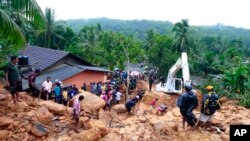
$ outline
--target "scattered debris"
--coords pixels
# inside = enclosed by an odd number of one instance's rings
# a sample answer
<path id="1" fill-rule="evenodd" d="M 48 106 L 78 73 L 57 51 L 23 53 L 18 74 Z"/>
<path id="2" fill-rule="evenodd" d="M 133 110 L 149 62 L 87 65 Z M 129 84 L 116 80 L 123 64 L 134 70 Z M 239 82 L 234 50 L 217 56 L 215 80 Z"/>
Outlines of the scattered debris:
<path id="1" fill-rule="evenodd" d="M 186 140 L 199 141 L 201 137 L 206 141 L 216 140 L 217 141 L 229 141 L 229 124 L 250 124 L 250 110 L 241 106 L 235 105 L 235 102 L 224 98 L 222 108 L 217 112 L 215 114 L 212 120 L 212 131 L 206 131 L 200 128 L 193 132 L 189 126 L 185 131 L 182 127 L 181 116 L 178 107 L 176 107 L 175 102 L 177 97 L 163 93 L 152 91 L 150 94 L 147 90 L 143 100 L 137 104 L 132 115 L 127 115 L 124 104 L 119 104 L 112 107 L 110 111 L 103 111 L 101 104 L 97 104 L 94 109 L 89 108 L 91 105 L 84 103 L 82 111 L 80 115 L 79 133 L 74 132 L 74 122 L 72 114 L 72 109 L 50 101 L 33 101 L 32 97 L 23 93 L 21 95 L 21 99 L 24 100 L 16 105 L 12 103 L 10 94 L 0 94 L 0 140 L 3 141 L 8 140 L 25 141 L 38 140 L 73 141 L 82 140 L 91 141 L 98 140 L 105 141 L 114 140 L 118 141 L 141 140 L 166 140 L 181 141 Z M 158 97 L 159 101 L 155 104 L 158 106 L 164 102 L 169 107 L 167 113 L 161 116 L 157 115 L 155 112 L 149 112 L 149 101 L 154 97 Z M 140 86 L 136 89 L 147 89 L 147 83 L 139 81 Z M 200 110 L 196 109 L 194 112 L 197 117 L 199 117 Z M 202 94 L 197 90 L 198 99 L 202 98 Z M 94 95 L 94 98 L 100 98 Z M 132 93 L 133 97 L 136 93 Z M 91 99 L 92 102 L 96 100 Z"/>

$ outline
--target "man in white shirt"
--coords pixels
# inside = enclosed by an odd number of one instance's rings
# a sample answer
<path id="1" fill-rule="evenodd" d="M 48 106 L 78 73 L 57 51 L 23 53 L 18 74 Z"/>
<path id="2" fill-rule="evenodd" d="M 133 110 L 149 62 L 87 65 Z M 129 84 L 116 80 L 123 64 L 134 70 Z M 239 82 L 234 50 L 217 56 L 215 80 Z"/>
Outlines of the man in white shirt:
<path id="1" fill-rule="evenodd" d="M 121 99 L 122 93 L 120 92 L 122 90 L 119 90 L 118 92 L 117 90 L 116 97 L 116 102 L 118 105 Z"/>
<path id="2" fill-rule="evenodd" d="M 46 82 L 45 80 L 42 84 L 42 94 L 46 95 L 46 96 L 47 101 L 51 95 L 52 89 L 52 84 L 51 80 L 50 82 L 51 78 L 52 77 L 48 76 Z M 40 99 L 41 94 L 40 92 L 39 99 Z"/>

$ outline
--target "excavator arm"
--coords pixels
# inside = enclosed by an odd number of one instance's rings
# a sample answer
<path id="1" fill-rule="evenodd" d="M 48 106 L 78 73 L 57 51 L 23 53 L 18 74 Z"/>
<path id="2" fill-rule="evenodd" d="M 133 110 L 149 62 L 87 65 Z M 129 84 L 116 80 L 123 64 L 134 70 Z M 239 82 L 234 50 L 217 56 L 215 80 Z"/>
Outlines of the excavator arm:
<path id="1" fill-rule="evenodd" d="M 168 93 L 182 93 L 182 85 L 187 83 L 191 83 L 190 78 L 188 63 L 187 58 L 187 54 L 184 52 L 183 51 L 181 58 L 179 58 L 175 64 L 171 67 L 168 73 L 167 82 L 163 84 L 161 83 L 156 85 L 156 90 L 158 91 L 162 91 Z M 181 68 L 182 70 L 182 75 L 183 75 L 182 79 L 180 78 L 175 78 L 176 74 Z"/>

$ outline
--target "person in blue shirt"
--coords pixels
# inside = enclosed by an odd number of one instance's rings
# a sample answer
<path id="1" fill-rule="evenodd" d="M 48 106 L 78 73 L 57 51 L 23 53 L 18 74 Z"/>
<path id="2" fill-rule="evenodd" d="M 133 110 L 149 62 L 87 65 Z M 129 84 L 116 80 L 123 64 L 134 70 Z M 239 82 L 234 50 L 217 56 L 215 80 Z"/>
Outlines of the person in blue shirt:
<path id="1" fill-rule="evenodd" d="M 72 90 L 74 91 L 74 95 L 77 95 L 79 93 L 78 89 L 74 83 Z"/>
<path id="2" fill-rule="evenodd" d="M 123 74 L 123 79 L 126 80 L 127 78 L 127 72 L 125 70 Z"/>
<path id="3" fill-rule="evenodd" d="M 75 94 L 73 89 L 71 88 L 69 88 L 68 93 L 68 94 L 70 98 L 70 99 L 74 97 Z"/>
<path id="4" fill-rule="evenodd" d="M 54 91 L 55 97 L 55 102 L 57 103 L 61 103 L 61 90 L 60 83 L 56 83 L 56 85 L 53 91 Z"/>

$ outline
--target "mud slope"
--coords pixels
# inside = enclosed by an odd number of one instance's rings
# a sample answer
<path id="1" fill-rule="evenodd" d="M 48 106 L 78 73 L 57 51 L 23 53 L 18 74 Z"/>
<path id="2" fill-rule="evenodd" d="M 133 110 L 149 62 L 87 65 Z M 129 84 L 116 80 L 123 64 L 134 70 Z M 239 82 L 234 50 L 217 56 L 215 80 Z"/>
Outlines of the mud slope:
<path id="1" fill-rule="evenodd" d="M 223 132 L 219 132 L 215 130 L 211 131 L 205 131 L 201 129 L 192 132 L 191 127 L 187 127 L 186 130 L 182 129 L 181 118 L 178 107 L 176 107 L 175 102 L 178 96 L 168 95 L 164 93 L 154 91 L 150 92 L 146 91 L 145 97 L 141 102 L 137 104 L 132 116 L 122 112 L 118 114 L 114 111 L 103 111 L 102 109 L 94 110 L 88 107 L 84 107 L 81 113 L 79 133 L 75 133 L 73 129 L 73 124 L 72 117 L 70 114 L 72 109 L 68 109 L 64 106 L 56 104 L 52 102 L 46 102 L 37 100 L 33 101 L 33 98 L 22 92 L 21 97 L 23 101 L 15 105 L 12 103 L 11 96 L 5 90 L 1 89 L 0 92 L 0 140 L 3 141 L 81 141 L 154 141 L 183 141 L 187 140 L 194 141 L 229 141 L 229 124 L 250 124 L 250 110 L 241 106 L 237 106 L 234 101 L 230 101 L 224 97 L 222 100 L 222 107 L 215 115 L 212 121 L 215 126 L 227 129 Z M 158 105 L 164 103 L 168 105 L 168 112 L 164 115 L 156 115 L 156 111 L 149 111 L 149 104 L 152 98 L 157 97 L 159 98 Z M 147 89 L 147 82 L 139 82 L 138 89 Z M 196 91 L 200 102 L 202 95 L 199 91 Z M 195 114 L 198 118 L 199 114 L 199 109 L 195 109 Z M 98 97 L 94 97 L 90 100 L 97 99 L 98 101 Z M 118 108 L 123 106 L 116 106 Z"/>

